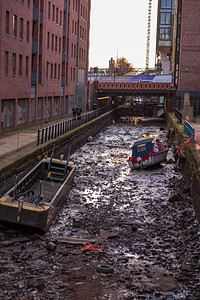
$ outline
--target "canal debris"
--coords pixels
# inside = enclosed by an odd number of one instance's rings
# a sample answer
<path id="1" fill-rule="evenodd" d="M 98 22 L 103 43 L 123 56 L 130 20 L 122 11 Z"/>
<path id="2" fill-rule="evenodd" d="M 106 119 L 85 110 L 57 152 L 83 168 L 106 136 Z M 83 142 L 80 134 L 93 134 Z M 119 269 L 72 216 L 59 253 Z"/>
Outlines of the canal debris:
<path id="1" fill-rule="evenodd" d="M 100 238 L 102 239 L 106 239 L 104 240 L 111 238 L 117 237 L 118 235 L 118 233 L 112 233 L 102 229 L 100 229 Z"/>
<path id="2" fill-rule="evenodd" d="M 98 265 L 96 269 L 97 271 L 97 272 L 105 274 L 110 274 L 114 272 L 114 268 L 108 265 Z"/>
<path id="3" fill-rule="evenodd" d="M 63 238 L 59 238 L 52 240 L 56 243 L 70 244 L 73 245 L 86 245 L 88 243 L 94 243 L 97 241 L 94 239 L 86 239 L 82 238 L 66 237 L 61 237 Z"/>
<path id="4" fill-rule="evenodd" d="M 51 251 L 55 251 L 56 249 L 56 244 L 55 244 L 52 242 L 48 242 L 47 246 L 46 247 L 47 250 Z"/>
<path id="5" fill-rule="evenodd" d="M 78 252 L 79 251 L 87 252 L 85 251 L 97 252 L 101 252 L 105 249 L 103 248 L 96 248 L 92 245 L 86 245 L 86 246 L 79 250 L 75 250 Z"/>

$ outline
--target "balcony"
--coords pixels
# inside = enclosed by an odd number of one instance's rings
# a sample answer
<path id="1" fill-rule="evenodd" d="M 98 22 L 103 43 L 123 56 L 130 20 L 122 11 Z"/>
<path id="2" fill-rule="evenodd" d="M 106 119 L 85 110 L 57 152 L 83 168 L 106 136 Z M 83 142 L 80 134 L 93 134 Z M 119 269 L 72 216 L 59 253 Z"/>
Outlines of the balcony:
<path id="1" fill-rule="evenodd" d="M 37 53 L 37 38 L 33 38 L 32 41 L 32 53 L 35 54 Z"/>
<path id="2" fill-rule="evenodd" d="M 38 7 L 34 5 L 33 8 L 33 19 L 34 21 L 38 21 Z"/>

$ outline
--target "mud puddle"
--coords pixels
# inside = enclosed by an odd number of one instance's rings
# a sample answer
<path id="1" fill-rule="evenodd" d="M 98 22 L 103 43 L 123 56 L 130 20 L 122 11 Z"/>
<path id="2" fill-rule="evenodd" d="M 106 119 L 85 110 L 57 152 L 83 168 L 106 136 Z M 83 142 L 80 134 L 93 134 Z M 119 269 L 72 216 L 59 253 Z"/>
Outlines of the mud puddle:
<path id="1" fill-rule="evenodd" d="M 128 168 L 127 160 L 131 153 L 131 145 L 143 135 L 157 135 L 162 142 L 166 143 L 166 133 L 163 128 L 155 127 L 138 128 L 125 125 L 115 125 L 110 127 L 89 142 L 71 157 L 77 164 L 77 170 L 73 186 L 66 203 L 55 220 L 48 233 L 42 236 L 29 231 L 22 234 L 30 238 L 31 243 L 17 243 L 8 247 L 1 247 L 0 299 L 39 299 L 102 300 L 107 299 L 111 300 L 142 299 L 149 300 L 172 299 L 200 299 L 199 262 L 199 227 L 193 211 L 190 195 L 190 191 L 175 163 L 164 163 L 158 168 L 150 170 L 132 171 Z M 19 231 L 1 226 L 1 240 L 21 235 Z M 51 251 L 46 248 L 50 240 L 55 246 L 55 250 Z M 179 196 L 170 197 L 172 193 Z"/>

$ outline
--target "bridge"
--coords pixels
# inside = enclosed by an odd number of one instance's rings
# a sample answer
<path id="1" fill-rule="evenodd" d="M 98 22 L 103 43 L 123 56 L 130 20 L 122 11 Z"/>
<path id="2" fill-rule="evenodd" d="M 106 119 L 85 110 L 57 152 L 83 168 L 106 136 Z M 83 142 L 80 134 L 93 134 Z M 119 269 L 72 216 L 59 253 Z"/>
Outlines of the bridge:
<path id="1" fill-rule="evenodd" d="M 93 81 L 94 87 L 94 91 L 98 99 L 105 97 L 109 97 L 113 100 L 120 96 L 124 98 L 128 96 L 132 96 L 144 98 L 148 98 L 155 97 L 160 98 L 161 96 L 164 100 L 162 101 L 165 102 L 165 110 L 172 111 L 174 107 L 174 98 L 176 89 L 174 87 L 171 82 L 171 76 L 157 75 L 150 75 L 148 76 L 144 75 L 142 76 L 106 76 L 100 77 Z"/>

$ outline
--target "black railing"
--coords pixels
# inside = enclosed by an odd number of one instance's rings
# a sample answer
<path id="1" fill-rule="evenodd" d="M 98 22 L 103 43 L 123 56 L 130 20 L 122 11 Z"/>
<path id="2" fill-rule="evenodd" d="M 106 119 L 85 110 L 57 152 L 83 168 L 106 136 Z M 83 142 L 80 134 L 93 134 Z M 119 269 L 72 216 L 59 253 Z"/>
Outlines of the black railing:
<path id="1" fill-rule="evenodd" d="M 82 125 L 87 123 L 92 120 L 107 112 L 111 110 L 111 106 L 108 106 L 104 107 L 82 115 L 75 118 L 68 119 L 61 122 L 56 123 L 49 126 L 47 126 L 38 130 L 37 141 L 37 145 L 39 145 L 66 133 Z"/>
<path id="2" fill-rule="evenodd" d="M 180 122 L 182 122 L 182 113 L 179 109 L 178 111 L 178 108 L 175 107 L 175 116 L 177 117 Z"/>

